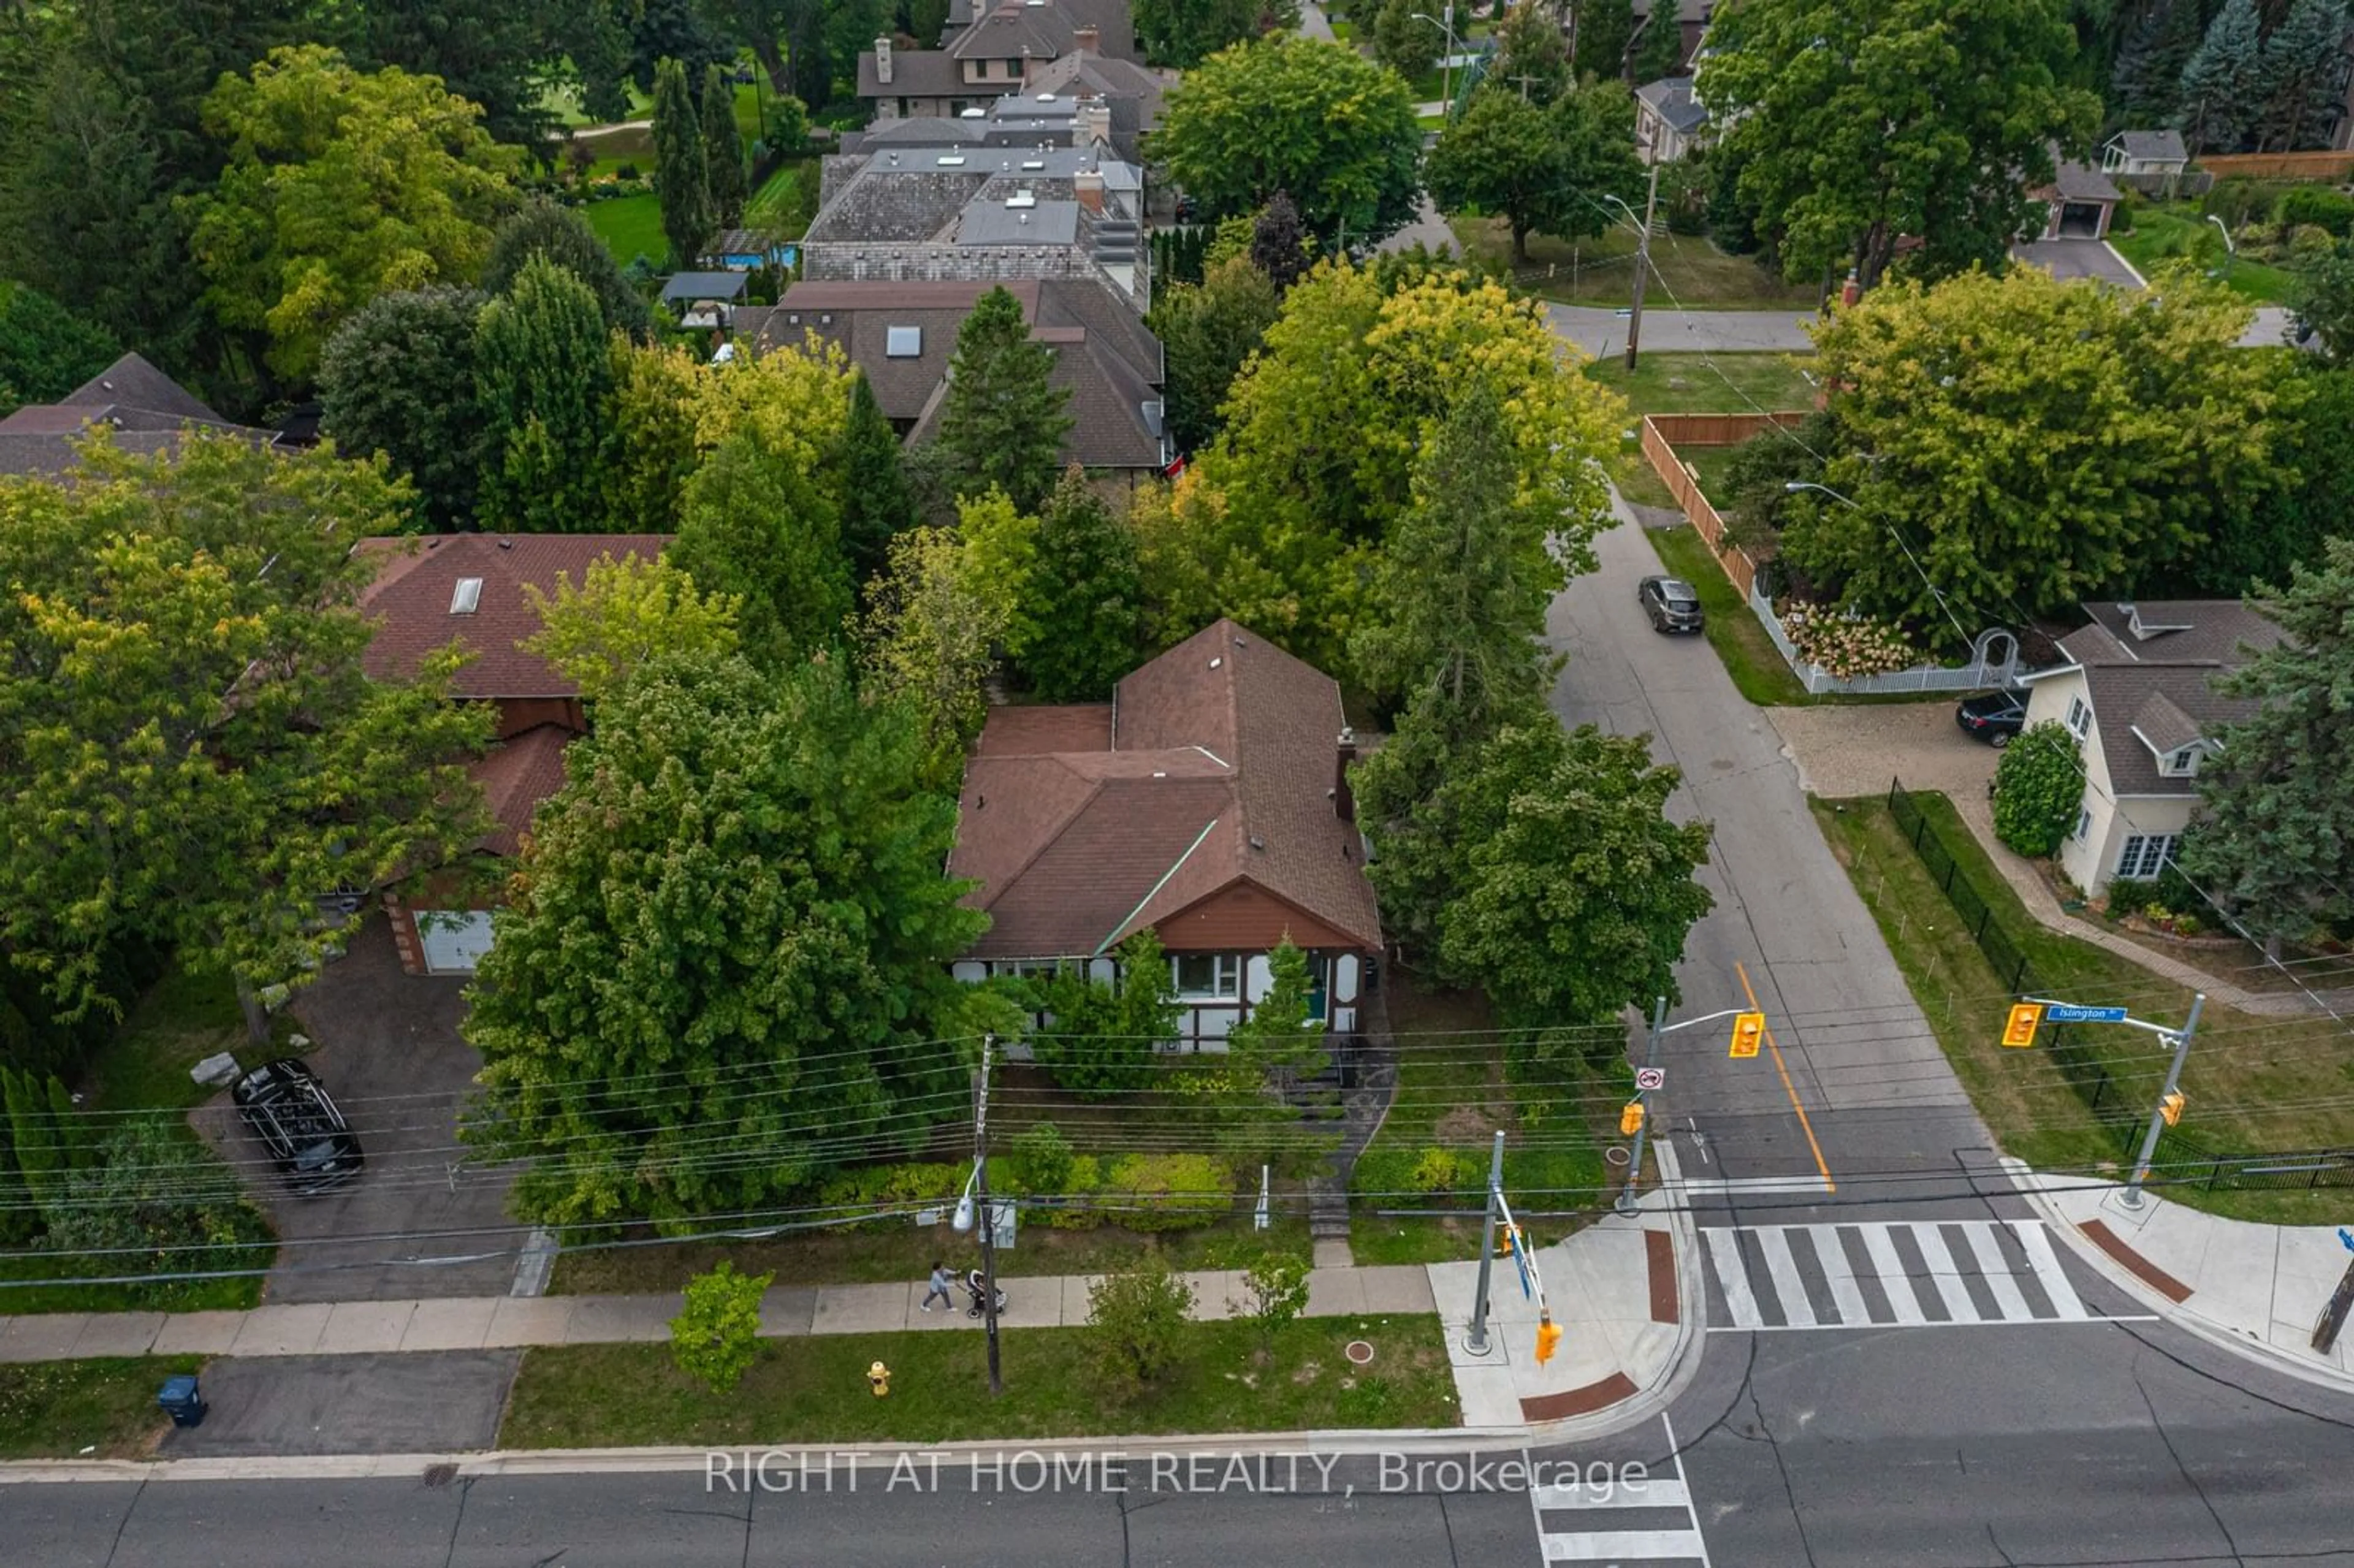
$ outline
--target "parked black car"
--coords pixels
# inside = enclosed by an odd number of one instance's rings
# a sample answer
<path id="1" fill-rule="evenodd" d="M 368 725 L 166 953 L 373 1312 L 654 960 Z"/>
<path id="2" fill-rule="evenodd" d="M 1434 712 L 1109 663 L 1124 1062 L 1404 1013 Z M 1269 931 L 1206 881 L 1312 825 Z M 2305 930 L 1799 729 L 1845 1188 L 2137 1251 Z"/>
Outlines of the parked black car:
<path id="1" fill-rule="evenodd" d="M 231 1097 L 245 1122 L 263 1143 L 281 1174 L 298 1192 L 319 1194 L 357 1175 L 365 1160 L 360 1143 L 316 1074 L 297 1059 L 279 1059 L 250 1070 L 234 1083 Z"/>
<path id="2" fill-rule="evenodd" d="M 1695 588 L 1681 579 L 1661 576 L 1642 577 L 1638 589 L 1638 599 L 1657 632 L 1701 632 L 1704 624 L 1703 610 Z"/>
<path id="3" fill-rule="evenodd" d="M 2027 694 L 2014 691 L 1999 691 L 1968 696 L 1958 704 L 1956 715 L 1958 727 L 1999 748 L 2006 747 L 2021 732 L 2026 721 Z"/>

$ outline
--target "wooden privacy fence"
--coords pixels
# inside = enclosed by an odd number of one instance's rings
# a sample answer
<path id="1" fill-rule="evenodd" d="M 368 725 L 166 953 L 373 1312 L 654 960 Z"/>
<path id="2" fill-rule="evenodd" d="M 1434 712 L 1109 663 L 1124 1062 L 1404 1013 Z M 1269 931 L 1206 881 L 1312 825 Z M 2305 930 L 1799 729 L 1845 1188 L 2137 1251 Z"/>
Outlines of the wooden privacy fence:
<path id="1" fill-rule="evenodd" d="M 1794 427 L 1807 417 L 1801 413 L 1768 414 L 1657 414 L 1645 417 L 1639 432 L 1642 450 L 1683 512 L 1711 547 L 1729 579 L 1745 599 L 1753 596 L 1757 565 L 1746 552 L 1725 542 L 1723 521 L 1676 454 L 1677 446 L 1726 446 L 1738 444 L 1769 429 Z"/>
<path id="2" fill-rule="evenodd" d="M 2201 156 L 2198 165 L 2220 177 L 2283 178 L 2318 180 L 2342 180 L 2354 176 L 2354 149 L 2346 150 Z"/>

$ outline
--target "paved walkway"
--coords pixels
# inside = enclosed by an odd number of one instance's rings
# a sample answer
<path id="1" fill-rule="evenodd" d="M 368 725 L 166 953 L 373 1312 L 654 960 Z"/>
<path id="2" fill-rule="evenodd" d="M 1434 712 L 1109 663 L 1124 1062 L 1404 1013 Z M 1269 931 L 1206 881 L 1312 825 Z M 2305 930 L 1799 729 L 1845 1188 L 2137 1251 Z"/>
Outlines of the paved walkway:
<path id="1" fill-rule="evenodd" d="M 2349 1324 L 2329 1353 L 2317 1353 L 2309 1345 L 2315 1320 L 2354 1256 L 2330 1226 L 2274 1226 L 2216 1217 L 2148 1193 L 2138 1210 L 2124 1204 L 2121 1186 L 2067 1177 L 2041 1177 L 2015 1161 L 2007 1161 L 2022 1189 L 2066 1242 L 2098 1273 L 2180 1327 L 2235 1351 L 2253 1355 L 2308 1382 L 2354 1392 L 2354 1324 Z"/>
<path id="2" fill-rule="evenodd" d="M 683 1302 L 677 1292 L 655 1295 L 474 1298 L 269 1305 L 243 1311 L 37 1314 L 0 1318 L 0 1363 L 158 1353 L 279 1357 L 510 1348 L 524 1346 L 664 1340 Z M 920 1311 L 921 1280 L 888 1284 L 771 1287 L 761 1305 L 761 1333 L 767 1337 L 980 1328 L 962 1308 Z M 1309 1317 L 1436 1311 L 1429 1276 L 1421 1266 L 1318 1267 L 1310 1273 Z M 1100 1276 L 1046 1276 L 1002 1279 L 1010 1303 L 1002 1322 L 1016 1328 L 1082 1325 L 1088 1319 L 1088 1289 Z M 1246 1310 L 1241 1271 L 1199 1271 L 1182 1276 L 1194 1287 L 1196 1319 L 1223 1320 Z"/>

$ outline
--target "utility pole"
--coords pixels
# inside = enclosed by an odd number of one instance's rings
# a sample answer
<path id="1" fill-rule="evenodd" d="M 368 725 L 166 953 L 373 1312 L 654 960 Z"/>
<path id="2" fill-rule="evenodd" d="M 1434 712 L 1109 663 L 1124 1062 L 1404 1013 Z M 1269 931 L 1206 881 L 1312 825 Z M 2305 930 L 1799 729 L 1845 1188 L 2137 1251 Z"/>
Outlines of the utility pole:
<path id="1" fill-rule="evenodd" d="M 975 1107 L 975 1184 L 980 1213 L 980 1235 L 982 1262 L 982 1298 L 990 1389 L 992 1396 L 1002 1393 L 993 1243 L 994 1212 L 989 1192 L 987 1163 L 986 1112 L 990 1068 L 993 1054 L 994 1035 L 984 1034 L 983 1053 L 977 1077 Z"/>
<path id="2" fill-rule="evenodd" d="M 1646 1112 L 1637 1128 L 1627 1182 L 1615 1203 L 1616 1212 L 1623 1215 L 1632 1215 L 1638 1213 L 1637 1194 L 1649 1124 L 1648 1090 L 1638 1079 L 1637 1100 Z M 1655 997 L 1655 1005 L 1649 1027 L 1644 1066 L 1648 1070 L 1655 1068 L 1665 1020 L 1667 999 L 1663 996 Z"/>
<path id="3" fill-rule="evenodd" d="M 2204 993 L 2196 993 L 2184 1028 L 2174 1036 L 2175 1049 L 2170 1065 L 2134 1168 L 2121 1199 L 2126 1207 L 2139 1209 L 2145 1202 L 2142 1188 L 2166 1120 L 2167 1109 L 2175 1094 L 2205 1001 Z"/>
<path id="4" fill-rule="evenodd" d="M 1626 371 L 1631 376 L 1637 370 L 1639 335 L 1649 266 L 1649 249 L 1655 213 L 1659 165 L 1656 160 L 1651 165 L 1647 202 L 1635 264 L 1631 312 L 1625 361 Z"/>
<path id="5" fill-rule="evenodd" d="M 1505 1134 L 1500 1128 L 1495 1133 L 1483 1222 L 1482 1243 L 1472 1317 L 1465 1341 L 1465 1351 L 1473 1355 L 1486 1355 L 1490 1350 L 1487 1324 L 1497 1210 L 1501 1184 Z"/>

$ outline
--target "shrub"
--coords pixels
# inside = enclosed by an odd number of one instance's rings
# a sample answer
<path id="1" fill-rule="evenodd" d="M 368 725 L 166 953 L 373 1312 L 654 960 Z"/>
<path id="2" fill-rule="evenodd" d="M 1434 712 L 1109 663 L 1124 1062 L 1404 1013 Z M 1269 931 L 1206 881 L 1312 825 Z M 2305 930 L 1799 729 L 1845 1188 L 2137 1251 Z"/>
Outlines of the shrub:
<path id="1" fill-rule="evenodd" d="M 722 1260 L 711 1272 L 692 1277 L 684 1287 L 684 1308 L 671 1323 L 673 1359 L 681 1370 L 705 1383 L 716 1393 L 730 1392 L 740 1381 L 757 1357 L 760 1299 L 774 1278 L 773 1271 L 758 1276 L 737 1276 L 731 1263 Z"/>
<path id="2" fill-rule="evenodd" d="M 1071 1147 L 1054 1123 L 1040 1123 L 1021 1132 L 1013 1141 L 1014 1171 L 1031 1193 L 1068 1193 L 1075 1159 Z"/>
<path id="3" fill-rule="evenodd" d="M 2236 230 L 2253 216 L 2269 208 L 2269 193 L 2263 185 L 2243 176 L 2233 176 L 2218 181 L 2203 199 L 2200 217 L 2221 217 L 2228 227 Z"/>
<path id="4" fill-rule="evenodd" d="M 1245 1272 L 1244 1283 L 1249 1314 L 1259 1330 L 1263 1346 L 1271 1346 L 1275 1334 L 1302 1313 L 1309 1298 L 1309 1264 L 1294 1253 L 1268 1252 Z"/>
<path id="5" fill-rule="evenodd" d="M 2317 227 L 2339 238 L 2354 235 L 2354 196 L 2319 185 L 2299 185 L 2284 193 L 2272 210 L 2273 220 L 2286 230 L 2304 226 Z"/>
<path id="6" fill-rule="evenodd" d="M 2004 843 L 2022 855 L 2038 858 L 2052 854 L 2073 827 L 2079 813 L 2084 781 L 2076 739 L 2062 724 L 2049 720 L 2028 727 L 2003 752 L 1998 768 L 1993 814 L 1995 832 Z"/>
<path id="7" fill-rule="evenodd" d="M 1108 1381 L 1132 1389 L 1141 1388 L 1175 1364 L 1193 1301 L 1193 1289 L 1156 1254 L 1147 1254 L 1134 1271 L 1106 1276 L 1089 1288 L 1090 1335 L 1099 1367 Z"/>
<path id="8" fill-rule="evenodd" d="M 1435 1193 L 1452 1191 L 1462 1179 L 1461 1160 L 1455 1151 L 1441 1147 L 1429 1147 L 1420 1152 L 1410 1180 L 1415 1191 L 1425 1193 Z"/>
<path id="9" fill-rule="evenodd" d="M 1906 669 L 1921 657 L 1896 627 L 1871 618 L 1792 601 L 1780 609 L 1785 629 L 1801 658 L 1840 679 L 1854 679 Z"/>
<path id="10" fill-rule="evenodd" d="M 2295 227 L 2289 233 L 2285 249 L 2291 263 L 2300 268 L 2308 267 L 2334 254 L 2337 242 L 2329 230 L 2313 223 Z"/>
<path id="11" fill-rule="evenodd" d="M 1210 1224 L 1231 1211 L 1235 1188 L 1231 1172 L 1224 1163 L 1208 1155 L 1175 1153 L 1120 1156 L 1104 1173 L 1103 1186 L 1108 1202 L 1133 1207 L 1111 1217 L 1131 1229 L 1144 1231 L 1189 1229 Z"/>

